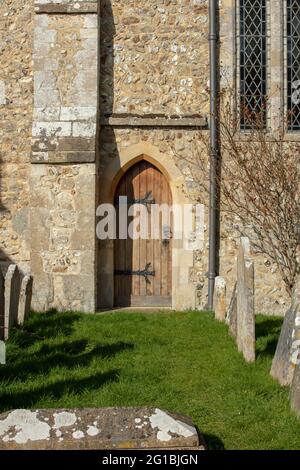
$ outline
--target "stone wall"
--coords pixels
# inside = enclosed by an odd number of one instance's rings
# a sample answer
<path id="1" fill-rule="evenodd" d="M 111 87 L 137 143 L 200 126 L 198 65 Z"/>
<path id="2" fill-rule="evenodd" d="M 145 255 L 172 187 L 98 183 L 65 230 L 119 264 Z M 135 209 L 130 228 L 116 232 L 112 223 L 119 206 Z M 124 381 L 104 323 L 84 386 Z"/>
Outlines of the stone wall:
<path id="1" fill-rule="evenodd" d="M 183 115 L 200 114 L 207 105 L 207 97 L 206 88 L 208 77 L 207 30 L 208 22 L 206 0 L 143 0 L 101 0 L 101 76 L 101 113 L 133 113 L 139 115 L 150 114 Z"/>
<path id="2" fill-rule="evenodd" d="M 32 159 L 30 185 L 31 191 L 31 239 L 32 243 L 31 262 L 32 270 L 36 279 L 33 306 L 40 311 L 51 307 L 75 310 L 91 311 L 95 310 L 95 212 L 96 136 L 98 65 L 98 27 L 97 2 L 86 2 L 76 3 L 65 1 L 57 3 L 43 0 L 36 2 L 36 12 L 34 26 L 34 111 L 32 133 Z"/>
<path id="3" fill-rule="evenodd" d="M 0 193 L 0 262 L 6 265 L 12 260 L 25 270 L 29 270 L 30 258 L 29 214 L 30 196 L 28 181 L 30 172 L 30 141 L 32 121 L 33 84 L 32 71 L 33 12 L 33 0 L 5 0 L 0 2 L 0 53 L 1 57 L 0 78 Z"/>
<path id="4" fill-rule="evenodd" d="M 206 0 L 159 1 L 123 1 L 103 0 L 101 4 L 101 115 L 150 117 L 173 116 L 187 117 L 208 115 L 209 109 L 208 6 Z M 201 180 L 208 177 L 201 172 L 196 160 L 206 152 L 200 151 L 200 142 L 203 129 L 187 128 L 175 129 L 170 121 L 170 128 L 143 126 L 141 121 L 140 126 L 102 126 L 100 138 L 101 148 L 100 171 L 100 181 L 112 159 L 119 159 L 124 149 L 143 141 L 151 143 L 173 159 L 185 178 L 185 191 L 190 202 L 200 202 L 206 205 L 205 245 L 202 251 L 194 252 L 194 265 L 190 269 L 190 282 L 194 287 L 197 307 L 206 306 L 206 273 L 208 269 L 208 235 L 207 218 L 208 196 L 200 189 Z M 253 253 L 256 269 L 256 312 L 283 313 L 289 301 L 275 266 L 263 257 Z M 234 55 L 234 0 L 225 0 L 221 6 L 221 86 L 225 88 L 233 85 Z M 229 303 L 236 276 L 236 257 L 240 235 L 236 229 L 236 223 L 222 215 L 220 253 L 220 275 L 225 277 L 228 285 L 227 294 Z"/>
<path id="5" fill-rule="evenodd" d="M 141 142 L 148 142 L 170 157 L 185 178 L 182 188 L 189 202 L 200 202 L 206 205 L 205 243 L 203 250 L 194 253 L 189 275 L 198 307 L 205 305 L 208 244 L 207 239 L 207 195 L 199 189 L 199 182 L 208 174 L 198 174 L 193 163 L 199 156 L 199 138 L 205 127 L 204 117 L 209 113 L 208 0 L 100 0 L 100 14 L 96 15 L 98 1 L 40 0 L 33 4 L 33 0 L 5 0 L 0 3 L 1 57 L 0 82 L 0 131 L 1 147 L 0 186 L 1 190 L 0 239 L 0 260 L 13 261 L 26 270 L 30 268 L 35 279 L 33 301 L 34 308 L 41 310 L 49 308 L 93 310 L 95 306 L 96 286 L 95 263 L 101 265 L 101 257 L 97 260 L 94 225 L 97 195 L 101 180 L 112 160 L 118 160 L 123 151 Z M 256 269 L 256 312 L 283 313 L 289 302 L 275 267 L 265 258 L 254 254 Z M 234 65 L 234 0 L 223 0 L 221 4 L 221 64 L 222 86 L 232 86 Z M 220 274 L 227 279 L 227 293 L 229 302 L 236 275 L 235 264 L 239 235 L 235 229 L 235 221 L 228 221 L 222 215 Z M 111 124 L 109 117 L 123 120 L 123 124 Z M 178 119 L 186 120 L 182 127 L 173 124 Z M 137 125 L 129 125 L 130 119 L 136 119 Z M 97 122 L 97 102 L 101 113 Z M 98 48 L 100 44 L 100 68 L 98 62 Z M 96 159 L 96 145 L 101 149 Z M 157 124 L 148 124 L 152 118 Z"/>

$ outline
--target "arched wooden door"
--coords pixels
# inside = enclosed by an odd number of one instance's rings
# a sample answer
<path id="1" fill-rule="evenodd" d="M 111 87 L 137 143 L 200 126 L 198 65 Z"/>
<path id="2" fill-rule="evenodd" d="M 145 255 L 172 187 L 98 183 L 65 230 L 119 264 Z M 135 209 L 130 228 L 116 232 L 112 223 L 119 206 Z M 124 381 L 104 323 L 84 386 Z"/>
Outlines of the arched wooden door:
<path id="1" fill-rule="evenodd" d="M 154 166 L 146 160 L 141 160 L 130 168 L 123 176 L 116 189 L 115 198 L 115 204 L 118 222 L 121 208 L 120 201 L 120 196 L 127 196 L 128 207 L 134 204 L 141 204 L 147 212 L 149 238 L 142 237 L 137 239 L 121 239 L 119 235 L 119 225 L 117 221 L 117 238 L 114 245 L 114 306 L 172 306 L 172 219 L 167 227 L 164 223 L 165 219 L 160 218 L 159 238 L 155 239 L 151 238 L 151 224 L 150 220 L 153 204 L 159 205 L 163 204 L 172 205 L 172 198 L 168 182 L 163 174 Z M 133 222 L 133 217 L 127 217 L 127 225 Z"/>

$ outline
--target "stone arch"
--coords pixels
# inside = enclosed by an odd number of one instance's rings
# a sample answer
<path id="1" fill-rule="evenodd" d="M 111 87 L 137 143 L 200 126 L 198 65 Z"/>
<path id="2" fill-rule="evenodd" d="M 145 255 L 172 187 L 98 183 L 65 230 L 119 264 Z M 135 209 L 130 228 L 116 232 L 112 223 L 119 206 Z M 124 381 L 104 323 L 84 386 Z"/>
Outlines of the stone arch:
<path id="1" fill-rule="evenodd" d="M 168 180 L 172 195 L 173 204 L 183 205 L 191 202 L 188 198 L 186 188 L 185 180 L 183 175 L 175 164 L 171 156 L 163 153 L 155 146 L 147 142 L 141 142 L 137 144 L 132 145 L 121 151 L 118 158 L 114 158 L 105 169 L 100 180 L 99 196 L 100 204 L 107 203 L 113 204 L 115 191 L 119 181 L 129 168 L 139 161 L 143 159 L 148 161 L 158 168 L 165 176 Z M 177 239 L 172 248 L 172 276 L 173 280 L 172 293 L 172 308 L 177 310 L 194 309 L 196 304 L 195 287 L 190 281 L 190 270 L 193 266 L 194 255 L 192 251 L 186 250 Z M 114 246 L 112 240 L 99 242 L 98 261 L 98 299 L 99 307 L 104 309 L 109 309 L 113 308 L 114 292 L 113 294 L 114 278 Z"/>
<path id="2" fill-rule="evenodd" d="M 119 158 L 115 158 L 106 168 L 101 180 L 100 197 L 100 201 L 108 203 L 113 201 L 113 196 L 117 185 L 124 173 L 133 165 L 142 159 L 144 159 L 148 161 L 158 168 L 165 176 L 169 182 L 174 203 L 181 203 L 188 202 L 186 194 L 185 180 L 182 174 L 170 156 L 161 152 L 157 147 L 147 142 L 141 142 L 125 149 L 120 153 Z"/>

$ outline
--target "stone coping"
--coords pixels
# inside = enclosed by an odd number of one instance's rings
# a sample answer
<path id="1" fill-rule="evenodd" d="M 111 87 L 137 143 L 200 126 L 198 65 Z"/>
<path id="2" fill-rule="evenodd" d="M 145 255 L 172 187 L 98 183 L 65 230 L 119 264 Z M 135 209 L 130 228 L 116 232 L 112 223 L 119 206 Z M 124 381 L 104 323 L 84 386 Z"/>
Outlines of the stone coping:
<path id="1" fill-rule="evenodd" d="M 98 14 L 98 4 L 97 0 L 95 1 L 87 1 L 75 2 L 77 1 L 66 3 L 35 3 L 35 13 L 38 14 L 89 14 L 93 13 Z"/>
<path id="2" fill-rule="evenodd" d="M 113 408 L 91 409 L 14 410 L 0 415 L 0 450 L 82 450 L 123 449 L 186 449 L 205 450 L 206 447 L 204 441 L 189 418 L 155 408 Z"/>
<path id="3" fill-rule="evenodd" d="M 207 118 L 203 117 L 194 116 L 188 117 L 187 116 L 181 117 L 144 116 L 109 116 L 107 117 L 102 117 L 100 120 L 100 124 L 103 126 L 122 127 L 146 127 L 191 128 L 207 128 L 208 126 Z"/>

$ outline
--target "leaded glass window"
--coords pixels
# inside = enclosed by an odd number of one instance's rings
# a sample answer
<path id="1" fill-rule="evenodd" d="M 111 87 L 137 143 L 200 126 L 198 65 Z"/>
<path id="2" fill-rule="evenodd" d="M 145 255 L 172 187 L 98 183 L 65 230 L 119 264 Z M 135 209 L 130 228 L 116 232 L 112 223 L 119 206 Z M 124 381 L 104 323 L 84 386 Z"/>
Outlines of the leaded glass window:
<path id="1" fill-rule="evenodd" d="M 239 41 L 240 49 L 239 53 L 240 103 L 240 122 L 241 130 L 245 130 L 253 128 L 253 126 L 265 127 L 266 123 L 267 72 L 267 0 L 240 0 L 239 17 Z"/>
<path id="2" fill-rule="evenodd" d="M 286 24 L 287 32 L 287 107 L 288 131 L 300 131 L 300 0 L 287 0 L 287 26 Z"/>

